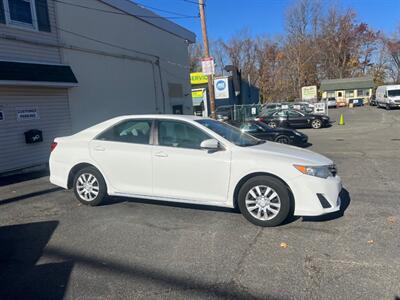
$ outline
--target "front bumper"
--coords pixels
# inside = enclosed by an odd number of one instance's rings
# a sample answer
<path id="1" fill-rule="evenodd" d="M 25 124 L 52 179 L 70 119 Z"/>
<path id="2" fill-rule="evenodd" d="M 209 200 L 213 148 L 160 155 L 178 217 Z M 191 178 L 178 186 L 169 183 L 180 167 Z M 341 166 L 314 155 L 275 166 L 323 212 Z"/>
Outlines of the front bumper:
<path id="1" fill-rule="evenodd" d="M 396 108 L 400 107 L 400 102 L 391 102 L 389 103 L 388 103 L 391 109 L 392 108 Z"/>
<path id="2" fill-rule="evenodd" d="M 308 143 L 308 136 L 294 136 L 292 140 L 292 144 L 297 145 L 303 145 Z"/>
<path id="3" fill-rule="evenodd" d="M 302 175 L 292 180 L 288 183 L 294 195 L 295 205 L 294 215 L 303 216 L 317 216 L 338 211 L 340 210 L 341 201 L 340 194 L 342 187 L 341 179 L 339 176 L 331 177 L 325 179 L 307 175 Z M 325 198 L 329 205 L 323 205 L 320 200 L 321 195 Z"/>

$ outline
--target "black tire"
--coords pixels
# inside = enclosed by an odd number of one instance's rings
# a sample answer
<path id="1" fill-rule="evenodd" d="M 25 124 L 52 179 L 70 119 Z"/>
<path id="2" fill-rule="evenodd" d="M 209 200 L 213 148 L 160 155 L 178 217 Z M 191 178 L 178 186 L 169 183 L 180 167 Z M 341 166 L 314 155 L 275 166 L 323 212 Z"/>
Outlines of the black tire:
<path id="1" fill-rule="evenodd" d="M 272 128 L 274 128 L 278 127 L 277 123 L 275 121 L 271 121 L 267 123 L 268 126 Z"/>
<path id="2" fill-rule="evenodd" d="M 275 142 L 285 144 L 291 144 L 290 138 L 284 135 L 282 135 L 278 136 L 275 140 Z"/>
<path id="3" fill-rule="evenodd" d="M 97 206 L 101 204 L 104 199 L 107 195 L 107 187 L 104 179 L 100 172 L 96 168 L 92 167 L 87 167 L 80 170 L 75 174 L 73 187 L 75 196 L 79 202 L 85 205 L 93 206 Z M 78 193 L 78 186 L 81 184 L 77 181 L 83 176 L 89 175 L 93 176 L 98 184 L 93 184 L 93 190 L 97 187 L 95 191 L 99 190 L 98 191 L 97 195 L 90 200 L 86 199 Z M 89 193 L 91 197 L 95 195 L 94 192 Z"/>
<path id="4" fill-rule="evenodd" d="M 247 220 L 255 225 L 265 227 L 271 227 L 279 225 L 286 220 L 292 210 L 291 209 L 291 202 L 290 193 L 286 185 L 279 180 L 271 176 L 264 175 L 253 177 L 243 184 L 238 194 L 238 206 L 242 214 Z M 271 219 L 267 220 L 262 220 L 258 219 L 252 215 L 249 211 L 246 206 L 246 197 L 250 190 L 257 186 L 265 186 L 269 187 L 274 190 L 277 194 L 280 200 L 280 207 L 279 211 L 276 216 Z"/>
<path id="5" fill-rule="evenodd" d="M 311 123 L 311 127 L 314 129 L 320 129 L 322 126 L 322 121 L 319 119 L 314 119 Z"/>
<path id="6" fill-rule="evenodd" d="M 386 109 L 387 110 L 391 110 L 389 103 L 388 105 L 387 103 L 385 107 Z"/>

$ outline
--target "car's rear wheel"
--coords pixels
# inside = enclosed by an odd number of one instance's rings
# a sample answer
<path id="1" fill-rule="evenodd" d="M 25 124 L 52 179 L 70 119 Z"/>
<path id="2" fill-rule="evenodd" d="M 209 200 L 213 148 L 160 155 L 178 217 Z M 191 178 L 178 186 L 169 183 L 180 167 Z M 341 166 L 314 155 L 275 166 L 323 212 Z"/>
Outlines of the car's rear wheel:
<path id="1" fill-rule="evenodd" d="M 271 121 L 266 124 L 271 128 L 276 128 L 277 127 L 277 123 L 273 121 Z"/>
<path id="2" fill-rule="evenodd" d="M 96 206 L 100 204 L 104 199 L 107 194 L 107 189 L 105 181 L 103 177 L 97 169 L 93 167 L 87 167 L 82 169 L 75 174 L 74 181 L 74 193 L 77 199 L 83 204 L 92 206 Z"/>
<path id="3" fill-rule="evenodd" d="M 281 135 L 283 136 L 279 136 L 275 139 L 275 143 L 276 142 L 284 144 L 290 144 L 290 139 L 286 136 L 285 136 Z"/>
<path id="4" fill-rule="evenodd" d="M 322 123 L 321 120 L 317 119 L 313 120 L 311 124 L 312 128 L 317 129 L 318 129 L 322 127 Z"/>
<path id="5" fill-rule="evenodd" d="M 238 205 L 242 214 L 247 220 L 256 225 L 266 227 L 276 226 L 282 223 L 289 215 L 291 207 L 290 195 L 287 187 L 282 182 L 275 178 L 270 176 L 255 176 L 257 177 L 250 178 L 240 189 L 238 196 Z"/>

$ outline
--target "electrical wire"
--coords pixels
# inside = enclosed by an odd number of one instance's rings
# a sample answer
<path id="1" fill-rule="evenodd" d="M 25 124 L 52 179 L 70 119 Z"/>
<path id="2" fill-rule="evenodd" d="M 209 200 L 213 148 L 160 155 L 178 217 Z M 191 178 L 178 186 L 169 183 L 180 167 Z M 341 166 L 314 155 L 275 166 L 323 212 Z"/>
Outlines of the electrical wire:
<path id="1" fill-rule="evenodd" d="M 160 19 L 185 19 L 190 18 L 194 19 L 195 18 L 199 18 L 199 16 L 156 16 L 142 15 L 138 15 L 127 13 L 121 12 L 117 12 L 91 7 L 79 4 L 75 4 L 67 2 L 60 0 L 52 0 L 55 2 L 60 3 L 66 5 L 78 7 L 82 8 L 101 12 L 106 13 L 113 14 L 130 16 L 134 16 L 139 18 Z"/>
<path id="2" fill-rule="evenodd" d="M 182 68 L 186 69 L 190 69 L 190 65 L 183 65 L 169 60 L 165 60 L 154 54 L 149 53 L 134 49 L 118 45 L 105 41 L 94 38 L 89 36 L 62 28 L 58 26 L 52 26 L 54 27 L 58 30 L 75 36 L 95 42 L 111 47 L 122 50 L 132 52 L 136 54 L 153 57 L 158 62 L 164 62 L 171 65 Z M 32 21 L 37 23 L 38 21 L 37 19 L 33 18 L 32 17 Z M 4 10 L 4 12 L 9 14 L 11 12 L 8 10 Z M 60 1 L 58 0 L 52 0 L 56 2 Z"/>

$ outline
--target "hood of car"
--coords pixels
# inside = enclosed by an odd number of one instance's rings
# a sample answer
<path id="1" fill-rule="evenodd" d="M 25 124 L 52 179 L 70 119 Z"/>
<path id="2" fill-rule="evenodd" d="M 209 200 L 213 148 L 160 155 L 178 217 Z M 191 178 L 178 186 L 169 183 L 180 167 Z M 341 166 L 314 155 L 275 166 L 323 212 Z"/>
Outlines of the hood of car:
<path id="1" fill-rule="evenodd" d="M 262 144 L 244 148 L 262 155 L 267 155 L 270 157 L 281 158 L 282 160 L 286 160 L 291 164 L 301 164 L 313 166 L 314 165 L 329 165 L 333 164 L 332 160 L 320 154 L 316 153 L 312 151 L 301 148 L 283 144 L 271 142 L 267 142 Z"/>

